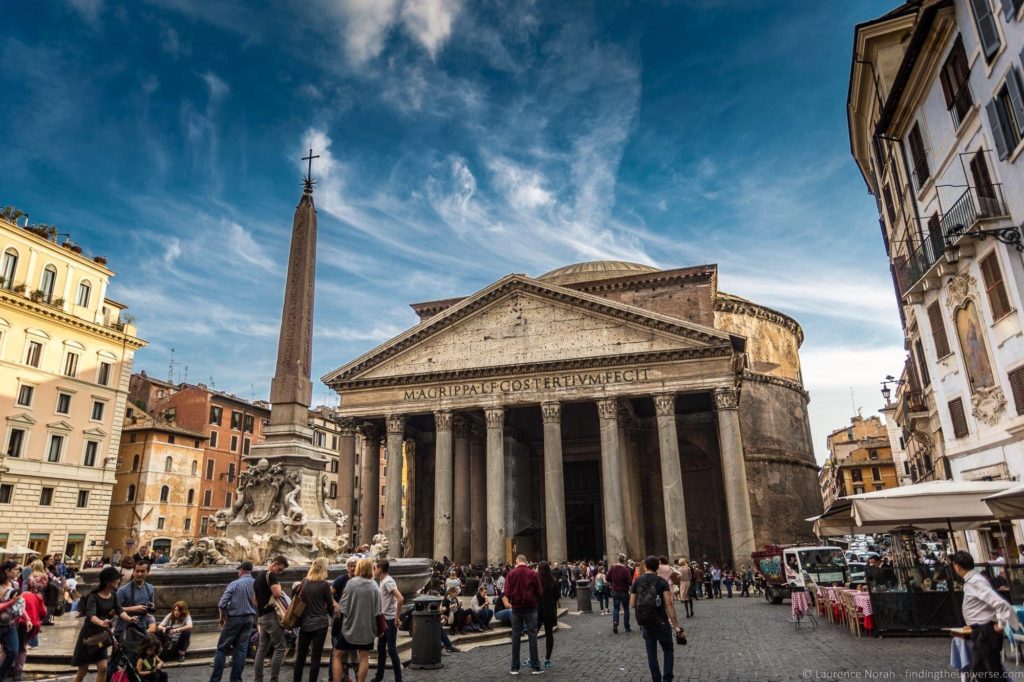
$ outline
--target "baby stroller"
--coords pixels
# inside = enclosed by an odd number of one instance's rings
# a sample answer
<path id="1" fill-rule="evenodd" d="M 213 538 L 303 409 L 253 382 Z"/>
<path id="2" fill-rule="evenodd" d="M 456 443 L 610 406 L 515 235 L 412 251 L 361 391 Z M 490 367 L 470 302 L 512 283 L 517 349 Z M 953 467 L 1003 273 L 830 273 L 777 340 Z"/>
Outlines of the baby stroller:
<path id="1" fill-rule="evenodd" d="M 119 637 L 115 637 L 112 651 L 107 670 L 107 682 L 142 682 L 136 668 L 137 656 L 137 648 L 147 637 L 146 630 L 141 625 L 131 624 L 125 627 Z"/>

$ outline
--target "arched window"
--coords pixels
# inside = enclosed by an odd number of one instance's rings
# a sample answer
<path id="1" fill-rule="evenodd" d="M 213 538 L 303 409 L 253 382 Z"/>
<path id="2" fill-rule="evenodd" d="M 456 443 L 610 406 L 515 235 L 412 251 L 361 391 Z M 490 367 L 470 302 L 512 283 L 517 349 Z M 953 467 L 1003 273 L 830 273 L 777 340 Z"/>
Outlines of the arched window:
<path id="1" fill-rule="evenodd" d="M 171 472 L 173 467 L 173 460 L 171 456 L 167 456 L 165 460 L 165 472 Z"/>
<path id="2" fill-rule="evenodd" d="M 160 502 L 167 502 L 169 497 L 169 486 L 162 486 L 160 493 Z"/>
<path id="3" fill-rule="evenodd" d="M 187 504 L 190 506 L 194 504 L 194 499 L 195 493 L 194 489 L 189 489 L 187 495 Z"/>
<path id="4" fill-rule="evenodd" d="M 86 307 L 89 305 L 91 296 L 91 285 L 88 280 L 82 280 L 79 285 L 77 294 L 76 305 Z"/>
<path id="5" fill-rule="evenodd" d="M 127 502 L 134 502 L 136 493 L 136 488 L 134 484 L 130 484 L 128 488 L 126 498 Z"/>
<path id="6" fill-rule="evenodd" d="M 42 292 L 44 300 L 48 303 L 52 301 L 57 273 L 56 268 L 51 265 L 47 265 L 44 269 L 42 275 L 39 288 Z"/>
<path id="7" fill-rule="evenodd" d="M 191 465 L 191 475 L 195 476 L 198 472 L 198 462 L 194 459 Z"/>
<path id="8" fill-rule="evenodd" d="M 0 264 L 0 277 L 3 281 L 0 284 L 3 288 L 12 289 L 15 285 L 14 279 L 16 275 L 18 260 L 18 253 L 14 248 L 9 248 L 4 252 L 2 261 Z"/>
<path id="9" fill-rule="evenodd" d="M 135 455 L 133 459 L 133 461 L 131 471 L 138 471 L 139 465 L 139 456 Z"/>

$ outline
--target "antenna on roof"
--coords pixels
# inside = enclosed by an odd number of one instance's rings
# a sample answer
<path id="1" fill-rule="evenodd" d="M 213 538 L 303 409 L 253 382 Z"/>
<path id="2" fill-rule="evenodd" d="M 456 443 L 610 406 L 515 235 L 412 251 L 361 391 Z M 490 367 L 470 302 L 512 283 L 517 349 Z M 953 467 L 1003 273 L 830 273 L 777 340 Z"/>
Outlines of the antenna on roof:
<path id="1" fill-rule="evenodd" d="M 186 364 L 184 367 L 184 378 L 182 379 L 182 383 L 187 383 L 188 375 L 188 367 Z"/>
<path id="2" fill-rule="evenodd" d="M 171 347 L 170 352 L 170 357 L 168 369 L 168 377 L 167 382 L 173 384 L 174 382 L 174 369 L 176 365 L 175 356 L 175 349 Z"/>

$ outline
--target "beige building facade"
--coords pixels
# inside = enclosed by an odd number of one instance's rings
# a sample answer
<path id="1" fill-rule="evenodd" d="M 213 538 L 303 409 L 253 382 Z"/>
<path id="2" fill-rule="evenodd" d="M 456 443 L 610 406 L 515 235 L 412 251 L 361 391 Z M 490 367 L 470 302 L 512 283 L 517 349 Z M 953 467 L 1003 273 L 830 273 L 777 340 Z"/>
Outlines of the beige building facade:
<path id="1" fill-rule="evenodd" d="M 106 267 L 104 258 L 85 258 L 80 247 L 69 242 L 57 244 L 54 229 L 22 227 L 0 217 L 0 416 L 3 420 L 0 456 L 0 545 L 27 547 L 39 552 L 64 552 L 73 563 L 105 555 L 104 539 L 134 353 L 145 345 L 123 311 L 126 306 L 106 298 L 107 285 L 114 273 Z"/>
<path id="2" fill-rule="evenodd" d="M 838 497 L 893 488 L 899 486 L 899 476 L 890 445 L 888 428 L 879 417 L 873 416 L 866 419 L 856 415 L 848 425 L 834 431 L 827 437 L 827 447 L 830 454 L 819 475 L 823 504 L 827 509 Z"/>
<path id="3" fill-rule="evenodd" d="M 821 510 L 799 361 L 800 326 L 788 316 L 718 290 L 717 266 L 661 270 L 633 263 L 601 261 L 567 266 L 536 278 L 512 274 L 468 297 L 413 305 L 422 323 L 323 377 L 342 397 L 338 413 L 359 423 L 362 445 L 371 453 L 384 444 L 389 481 L 382 492 L 384 516 L 380 528 L 389 538 L 404 537 L 404 555 L 478 563 L 502 564 L 515 550 L 554 560 L 657 553 L 744 562 L 758 544 L 809 539 L 808 518 Z M 343 436 L 339 481 L 354 474 L 344 453 L 358 446 L 355 433 Z M 361 486 L 373 494 L 374 459 L 363 458 Z"/>

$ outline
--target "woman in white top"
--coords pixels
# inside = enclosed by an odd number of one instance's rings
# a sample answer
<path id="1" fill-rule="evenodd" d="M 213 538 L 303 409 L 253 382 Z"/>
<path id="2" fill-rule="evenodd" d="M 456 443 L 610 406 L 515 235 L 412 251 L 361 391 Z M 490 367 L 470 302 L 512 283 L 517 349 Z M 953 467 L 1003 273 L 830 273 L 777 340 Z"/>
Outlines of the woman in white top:
<path id="1" fill-rule="evenodd" d="M 447 578 L 444 585 L 446 595 L 452 588 L 458 589 L 457 594 L 460 595 L 462 594 L 463 583 L 458 577 L 457 573 L 454 569 L 450 572 L 448 580 Z"/>

